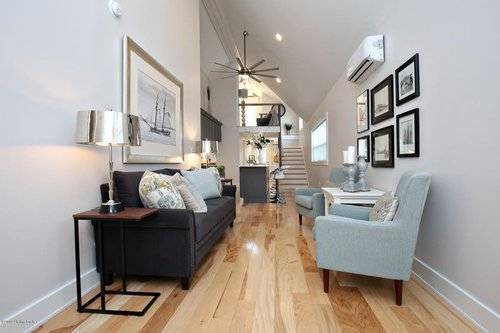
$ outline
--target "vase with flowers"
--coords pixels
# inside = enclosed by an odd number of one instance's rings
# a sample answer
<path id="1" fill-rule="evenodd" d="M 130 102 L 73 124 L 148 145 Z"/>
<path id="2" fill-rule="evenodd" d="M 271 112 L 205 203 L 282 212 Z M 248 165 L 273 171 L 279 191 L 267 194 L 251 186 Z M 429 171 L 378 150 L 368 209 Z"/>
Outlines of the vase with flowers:
<path id="1" fill-rule="evenodd" d="M 265 147 L 272 142 L 261 134 L 257 135 L 259 136 L 255 136 L 249 140 L 247 140 L 247 145 L 249 145 L 257 149 L 258 151 L 258 163 L 261 164 L 266 164 L 266 158 Z"/>

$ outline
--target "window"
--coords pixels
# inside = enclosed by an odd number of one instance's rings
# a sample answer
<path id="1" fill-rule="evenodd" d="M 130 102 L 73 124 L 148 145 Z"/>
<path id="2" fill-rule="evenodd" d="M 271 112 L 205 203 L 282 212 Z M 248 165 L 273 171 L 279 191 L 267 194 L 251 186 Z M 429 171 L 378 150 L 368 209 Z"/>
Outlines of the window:
<path id="1" fill-rule="evenodd" d="M 327 120 L 326 118 L 318 122 L 318 123 L 311 132 L 311 162 L 319 164 L 328 164 L 328 158 L 327 153 L 328 149 L 327 136 Z"/>

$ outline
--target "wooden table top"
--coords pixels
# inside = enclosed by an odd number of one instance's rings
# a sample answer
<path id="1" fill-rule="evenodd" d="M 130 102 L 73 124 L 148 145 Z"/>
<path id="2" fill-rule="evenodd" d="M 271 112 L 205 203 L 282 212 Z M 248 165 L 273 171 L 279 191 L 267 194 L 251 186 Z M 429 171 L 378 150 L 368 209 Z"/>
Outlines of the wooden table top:
<path id="1" fill-rule="evenodd" d="M 87 220 L 96 220 L 119 221 L 140 221 L 148 217 L 157 213 L 159 209 L 153 208 L 126 208 L 122 211 L 117 213 L 112 213 L 104 214 L 99 212 L 99 207 L 91 210 L 75 214 L 73 216 L 74 219 Z"/>

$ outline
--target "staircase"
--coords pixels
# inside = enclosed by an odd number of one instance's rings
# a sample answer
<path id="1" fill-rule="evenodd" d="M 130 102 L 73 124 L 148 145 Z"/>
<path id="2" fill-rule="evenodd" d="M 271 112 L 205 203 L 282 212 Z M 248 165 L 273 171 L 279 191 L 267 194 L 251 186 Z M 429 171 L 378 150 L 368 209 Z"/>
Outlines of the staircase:
<path id="1" fill-rule="evenodd" d="M 282 165 L 290 167 L 285 171 L 285 179 L 279 181 L 279 185 L 280 191 L 292 190 L 296 188 L 308 186 L 308 179 L 307 172 L 305 168 L 304 158 L 301 146 L 291 146 L 285 145 L 282 149 Z"/>

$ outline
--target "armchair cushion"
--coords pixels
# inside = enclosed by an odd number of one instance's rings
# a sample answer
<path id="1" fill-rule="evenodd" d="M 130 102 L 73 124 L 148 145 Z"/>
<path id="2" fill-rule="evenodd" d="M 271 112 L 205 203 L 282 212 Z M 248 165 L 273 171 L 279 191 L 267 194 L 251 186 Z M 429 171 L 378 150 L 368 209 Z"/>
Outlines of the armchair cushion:
<path id="1" fill-rule="evenodd" d="M 363 220 L 369 220 L 369 214 L 372 208 L 366 207 L 357 206 L 342 204 L 335 204 L 330 207 L 330 214 L 333 215 L 345 217 L 354 219 Z"/>
<path id="2" fill-rule="evenodd" d="M 296 195 L 295 198 L 296 203 L 301 206 L 308 209 L 313 209 L 313 205 L 312 200 L 313 202 L 313 196 L 305 195 Z"/>

